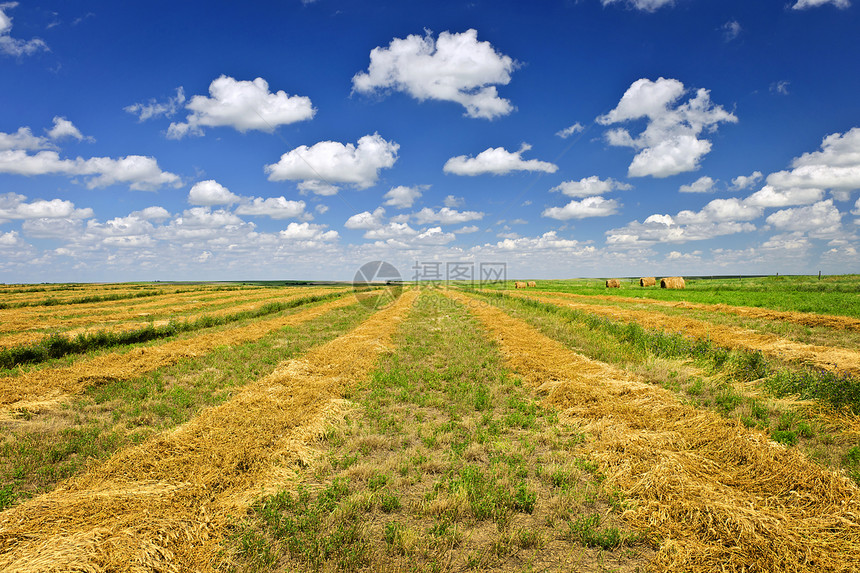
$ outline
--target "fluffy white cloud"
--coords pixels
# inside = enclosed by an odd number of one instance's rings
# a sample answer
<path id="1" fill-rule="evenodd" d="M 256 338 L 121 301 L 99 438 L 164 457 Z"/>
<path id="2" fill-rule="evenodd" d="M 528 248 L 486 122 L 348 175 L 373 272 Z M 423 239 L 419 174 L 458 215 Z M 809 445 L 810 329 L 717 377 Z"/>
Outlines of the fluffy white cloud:
<path id="1" fill-rule="evenodd" d="M 643 222 L 633 221 L 624 227 L 610 230 L 606 232 L 607 244 L 613 247 L 626 248 L 635 248 L 660 243 L 684 243 L 689 241 L 704 240 L 731 234 L 755 231 L 756 227 L 752 223 L 732 221 L 713 222 L 707 221 L 683 225 L 678 223 L 669 215 L 654 214 L 650 216 Z"/>
<path id="2" fill-rule="evenodd" d="M 221 209 L 213 211 L 208 207 L 195 207 L 184 211 L 182 216 L 178 217 L 171 222 L 171 225 L 180 229 L 216 229 L 224 227 L 244 225 L 244 223 L 238 216 L 225 210 Z"/>
<path id="3" fill-rule="evenodd" d="M 675 222 L 681 225 L 721 222 L 750 221 L 762 216 L 763 211 L 760 207 L 754 206 L 736 198 L 717 199 L 710 202 L 698 212 L 687 210 L 680 211 L 674 218 Z"/>
<path id="4" fill-rule="evenodd" d="M 195 183 L 189 191 L 188 202 L 193 205 L 207 206 L 222 205 L 229 205 L 239 201 L 240 197 L 232 193 L 225 187 L 214 180 L 206 180 Z"/>
<path id="5" fill-rule="evenodd" d="M 768 216 L 766 220 L 767 224 L 784 231 L 804 232 L 815 238 L 835 238 L 841 229 L 841 221 L 842 215 L 834 205 L 832 200 L 818 202 L 811 206 L 780 210 Z"/>
<path id="6" fill-rule="evenodd" d="M 542 212 L 542 216 L 560 220 L 579 219 L 591 217 L 601 217 L 615 214 L 620 206 L 618 202 L 612 199 L 607 200 L 599 196 L 594 197 L 587 197 L 581 201 L 573 200 L 563 207 L 556 207 L 548 208 Z"/>
<path id="7" fill-rule="evenodd" d="M 732 188 L 736 190 L 741 190 L 750 188 L 762 179 L 763 175 L 761 171 L 754 171 L 750 176 L 739 176 L 732 179 Z"/>
<path id="8" fill-rule="evenodd" d="M 415 236 L 412 240 L 413 243 L 419 245 L 443 245 L 456 240 L 456 235 L 453 233 L 443 232 L 441 227 L 433 227 Z"/>
<path id="9" fill-rule="evenodd" d="M 49 138 L 56 140 L 70 137 L 82 141 L 84 140 L 93 141 L 93 138 L 84 136 L 72 122 L 63 117 L 55 116 L 53 119 L 53 126 L 48 132 Z"/>
<path id="10" fill-rule="evenodd" d="M 20 127 L 15 133 L 8 133 L 0 132 L 0 151 L 11 150 L 31 150 L 50 149 L 55 147 L 50 140 L 44 137 L 35 136 L 29 127 Z"/>
<path id="11" fill-rule="evenodd" d="M 8 2 L 0 4 L 0 53 L 7 55 L 19 57 L 25 55 L 31 55 L 41 50 L 49 50 L 47 44 L 42 40 L 38 38 L 27 40 L 16 39 L 11 36 L 12 18 L 5 13 L 9 9 L 14 8 L 19 4 L 16 2 Z"/>
<path id="12" fill-rule="evenodd" d="M 585 128 L 578 121 L 572 125 L 564 129 L 557 132 L 556 135 L 562 139 L 566 139 L 574 134 L 582 132 Z"/>
<path id="13" fill-rule="evenodd" d="M 51 239 L 60 239 L 67 240 L 71 237 L 80 235 L 82 227 L 82 223 L 81 219 L 64 218 L 50 218 L 44 217 L 25 220 L 22 224 L 22 231 L 26 236 L 34 238 Z"/>
<path id="14" fill-rule="evenodd" d="M 618 128 L 608 131 L 606 137 L 609 145 L 630 147 L 638 151 L 627 171 L 630 177 L 652 176 L 660 178 L 698 169 L 701 158 L 711 150 L 711 141 L 698 138 L 704 130 L 712 132 L 723 122 L 737 122 L 737 117 L 711 102 L 709 90 L 697 89 L 695 96 L 684 103 L 677 103 L 687 91 L 679 80 L 660 78 L 656 82 L 643 78 L 633 83 L 613 110 L 597 118 L 598 124 L 609 125 L 646 118 L 647 125 L 644 131 L 635 138 L 626 129 Z"/>
<path id="15" fill-rule="evenodd" d="M 328 242 L 338 240 L 339 234 L 333 230 L 325 231 L 326 225 L 319 225 L 306 222 L 302 223 L 296 223 L 294 222 L 289 224 L 287 228 L 279 232 L 280 238 L 292 241 L 298 240 L 307 241 L 319 241 Z"/>
<path id="16" fill-rule="evenodd" d="M 850 212 L 854 215 L 860 216 L 860 199 L 859 197 L 856 203 L 855 202 L 854 209 Z"/>
<path id="17" fill-rule="evenodd" d="M 349 229 L 375 229 L 383 226 L 384 222 L 385 209 L 383 207 L 379 207 L 372 212 L 366 211 L 353 215 L 345 222 L 344 226 Z"/>
<path id="18" fill-rule="evenodd" d="M 474 225 L 468 225 L 454 231 L 454 233 L 459 234 L 466 234 L 473 233 L 479 231 L 479 227 Z"/>
<path id="19" fill-rule="evenodd" d="M 715 180 L 708 176 L 704 176 L 690 184 L 680 186 L 679 191 L 683 193 L 710 193 L 714 191 Z"/>
<path id="20" fill-rule="evenodd" d="M 105 187 L 116 184 L 128 184 L 132 190 L 152 190 L 165 186 L 180 187 L 182 183 L 179 177 L 172 173 L 162 171 L 153 157 L 133 155 L 116 159 L 104 157 L 67 159 L 60 159 L 58 153 L 51 151 L 41 151 L 33 155 L 28 154 L 24 149 L 0 151 L 0 173 L 7 173 L 23 175 L 62 175 L 86 177 L 86 186 L 91 189 Z"/>
<path id="21" fill-rule="evenodd" d="M 446 207 L 442 207 L 439 211 L 435 211 L 429 208 L 424 208 L 413 215 L 418 224 L 425 224 L 437 222 L 443 225 L 458 224 L 481 219 L 485 216 L 483 212 L 469 211 L 459 211 Z"/>
<path id="22" fill-rule="evenodd" d="M 385 205 L 403 209 L 412 207 L 415 201 L 422 196 L 422 191 L 430 187 L 426 185 L 409 187 L 400 185 L 391 189 L 383 196 L 387 200 L 383 203 Z"/>
<path id="23" fill-rule="evenodd" d="M 770 185 L 766 185 L 761 189 L 748 197 L 743 201 L 748 205 L 760 207 L 769 207 L 774 208 L 790 206 L 811 204 L 821 200 L 824 194 L 823 189 L 805 188 L 800 188 L 778 189 Z"/>
<path id="24" fill-rule="evenodd" d="M 444 206 L 451 208 L 456 208 L 464 205 L 465 201 L 463 197 L 459 197 L 452 195 L 447 195 L 443 201 Z"/>
<path id="25" fill-rule="evenodd" d="M 151 206 L 139 211 L 134 212 L 129 216 L 134 216 L 147 221 L 162 221 L 170 218 L 170 213 L 165 208 L 158 206 Z"/>
<path id="26" fill-rule="evenodd" d="M 516 171 L 537 171 L 549 173 L 553 173 L 558 170 L 558 166 L 547 162 L 536 160 L 523 160 L 521 155 L 532 147 L 527 144 L 523 144 L 518 152 L 510 152 L 501 147 L 488 149 L 480 153 L 474 158 L 463 155 L 450 158 L 443 167 L 444 172 L 459 175 L 474 176 L 484 174 L 504 175 Z"/>
<path id="27" fill-rule="evenodd" d="M 193 96 L 186 106 L 191 112 L 184 123 L 178 122 L 171 123 L 166 136 L 173 139 L 179 139 L 187 135 L 203 135 L 203 127 L 229 126 L 243 133 L 253 129 L 271 133 L 278 126 L 311 119 L 316 111 L 313 107 L 309 98 L 301 96 L 288 96 L 284 91 L 270 92 L 268 83 L 264 79 L 259 77 L 252 81 L 241 81 L 222 75 L 211 83 L 209 89 L 210 97 L 199 95 Z"/>
<path id="28" fill-rule="evenodd" d="M 138 116 L 138 121 L 142 122 L 152 118 L 163 116 L 166 117 L 172 117 L 186 101 L 183 87 L 176 88 L 176 94 L 164 102 L 158 102 L 154 99 L 150 99 L 148 103 L 137 103 L 124 107 L 124 111 Z"/>
<path id="29" fill-rule="evenodd" d="M 435 42 L 429 31 L 425 36 L 411 35 L 404 39 L 394 38 L 387 47 L 376 47 L 371 51 L 368 71 L 356 74 L 353 78 L 353 90 L 362 93 L 392 90 L 405 92 L 420 101 L 429 100 L 453 101 L 464 106 L 469 117 L 490 119 L 511 113 L 513 107 L 509 101 L 499 97 L 494 84 L 508 85 L 516 64 L 511 58 L 496 52 L 489 42 L 478 42 L 476 30 L 472 29 L 462 33 L 442 32 Z"/>
<path id="30" fill-rule="evenodd" d="M 24 196 L 12 193 L 0 194 L 0 221 L 16 219 L 36 219 L 41 218 L 52 219 L 59 218 L 80 219 L 93 217 L 93 210 L 89 208 L 77 209 L 71 201 L 58 199 L 48 200 L 37 200 L 27 203 Z"/>
<path id="31" fill-rule="evenodd" d="M 625 3 L 629 6 L 636 9 L 648 12 L 653 12 L 662 7 L 668 5 L 670 6 L 674 4 L 674 0 L 601 0 L 602 5 L 605 6 L 617 3 Z"/>
<path id="32" fill-rule="evenodd" d="M 419 233 L 406 223 L 390 222 L 377 228 L 370 229 L 364 234 L 364 238 L 376 240 L 401 239 L 415 236 Z"/>
<path id="33" fill-rule="evenodd" d="M 800 10 L 822 6 L 826 4 L 832 4 L 838 8 L 844 9 L 851 6 L 850 0 L 798 0 L 792 7 L 793 9 Z"/>
<path id="34" fill-rule="evenodd" d="M 632 185 L 617 181 L 611 178 L 602 181 L 598 176 L 590 176 L 577 181 L 566 181 L 550 189 L 550 191 L 559 191 L 565 195 L 578 198 L 600 195 L 607 192 L 615 190 L 628 190 L 632 189 Z"/>
<path id="35" fill-rule="evenodd" d="M 360 189 L 368 188 L 376 183 L 380 169 L 392 167 L 396 161 L 399 147 L 398 143 L 386 141 L 377 133 L 359 138 L 357 146 L 350 143 L 345 145 L 339 142 L 323 141 L 310 146 L 300 146 L 282 155 L 277 163 L 264 166 L 270 181 L 298 180 L 309 186 L 299 188 L 323 195 L 330 195 L 332 187 L 337 192 L 336 184 L 348 184 Z"/>
<path id="36" fill-rule="evenodd" d="M 860 188 L 860 128 L 855 127 L 843 134 L 835 133 L 827 136 L 823 139 L 820 151 L 806 153 L 792 161 L 792 170 L 773 173 L 767 177 L 768 185 L 779 188 L 827 189 L 838 192 L 845 192 Z"/>
<path id="37" fill-rule="evenodd" d="M 512 239 L 506 239 L 497 243 L 495 247 L 501 251 L 519 253 L 539 251 L 563 251 L 567 252 L 574 251 L 595 251 L 594 247 L 583 247 L 579 241 L 559 238 L 556 231 L 549 231 L 541 236 L 532 238 L 527 237 Z"/>
<path id="38" fill-rule="evenodd" d="M 273 219 L 304 218 L 311 218 L 305 211 L 306 203 L 302 201 L 287 200 L 284 196 L 279 197 L 265 198 L 258 197 L 253 198 L 237 207 L 235 211 L 239 215 L 262 216 L 267 216 Z"/>

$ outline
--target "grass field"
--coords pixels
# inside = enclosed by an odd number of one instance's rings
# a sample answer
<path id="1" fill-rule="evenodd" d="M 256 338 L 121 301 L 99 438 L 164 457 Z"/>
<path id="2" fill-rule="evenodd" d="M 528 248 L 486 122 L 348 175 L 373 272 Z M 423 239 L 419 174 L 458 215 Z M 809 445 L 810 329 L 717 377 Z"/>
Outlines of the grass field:
<path id="1" fill-rule="evenodd" d="M 13 313 L 38 312 L 32 324 L 51 338 L 5 348 L 7 367 L 0 374 L 0 570 L 399 571 L 851 571 L 860 568 L 860 335 L 856 328 L 860 276 L 692 280 L 683 292 L 640 287 L 629 280 L 613 290 L 596 281 L 541 281 L 529 289 L 407 288 L 403 294 L 332 286 L 238 285 L 18 285 L 2 288 L 17 299 L 0 311 L 0 331 L 13 335 L 28 324 Z M 127 317 L 150 312 L 153 323 L 140 327 Z M 50 296 L 67 301 L 61 304 L 36 305 Z M 141 327 L 157 334 L 135 339 Z"/>

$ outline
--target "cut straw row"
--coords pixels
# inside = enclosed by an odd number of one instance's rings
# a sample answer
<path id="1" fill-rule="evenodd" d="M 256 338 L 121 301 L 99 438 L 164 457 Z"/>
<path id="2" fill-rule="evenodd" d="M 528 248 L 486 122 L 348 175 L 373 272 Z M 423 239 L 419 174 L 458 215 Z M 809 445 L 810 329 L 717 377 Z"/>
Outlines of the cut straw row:
<path id="1" fill-rule="evenodd" d="M 136 447 L 124 450 L 102 465 L 64 483 L 58 489 L 0 514 L 0 569 L 25 573 L 49 571 L 211 571 L 220 551 L 219 543 L 229 526 L 259 494 L 285 484 L 296 464 L 309 459 L 309 441 L 323 431 L 327 420 L 345 406 L 340 399 L 344 390 L 364 380 L 380 355 L 389 348 L 391 336 L 411 307 L 417 293 L 407 291 L 402 297 L 361 324 L 355 330 L 307 353 L 303 358 L 281 363 L 273 373 L 249 385 L 226 404 L 207 410 L 174 431 L 165 432 Z"/>
<path id="2" fill-rule="evenodd" d="M 765 435 L 711 413 L 680 404 L 670 392 L 636 381 L 624 372 L 584 357 L 498 309 L 461 294 L 449 293 L 451 297 L 467 304 L 497 341 L 509 367 L 546 395 L 546 402 L 568 413 L 591 435 L 590 455 L 598 461 L 610 487 L 616 487 L 628 497 L 634 506 L 623 515 L 632 525 L 649 532 L 661 544 L 652 568 L 659 571 L 698 572 L 780 572 L 860 571 L 860 492 L 849 480 L 809 461 L 799 451 L 769 442 Z"/>
<path id="3" fill-rule="evenodd" d="M 191 337 L 125 351 L 113 352 L 92 358 L 78 361 L 68 366 L 33 370 L 19 375 L 0 378 L 0 406 L 11 410 L 38 409 L 44 404 L 51 404 L 62 397 L 79 393 L 88 387 L 109 381 L 131 379 L 161 367 L 172 365 L 183 359 L 205 355 L 220 346 L 241 344 L 257 340 L 274 330 L 303 323 L 335 309 L 357 303 L 353 296 L 346 296 L 287 316 L 280 316 L 266 320 L 256 320 L 244 326 L 200 334 Z"/>
<path id="4" fill-rule="evenodd" d="M 711 323 L 702 320 L 647 311 L 584 303 L 573 303 L 563 297 L 526 295 L 511 293 L 512 297 L 532 299 L 537 301 L 566 307 L 622 322 L 634 322 L 645 328 L 679 333 L 688 338 L 709 340 L 717 346 L 757 351 L 786 360 L 808 363 L 825 370 L 848 373 L 855 376 L 860 375 L 860 351 L 844 348 L 807 344 L 786 339 L 775 335 L 758 333 L 747 329 Z"/>

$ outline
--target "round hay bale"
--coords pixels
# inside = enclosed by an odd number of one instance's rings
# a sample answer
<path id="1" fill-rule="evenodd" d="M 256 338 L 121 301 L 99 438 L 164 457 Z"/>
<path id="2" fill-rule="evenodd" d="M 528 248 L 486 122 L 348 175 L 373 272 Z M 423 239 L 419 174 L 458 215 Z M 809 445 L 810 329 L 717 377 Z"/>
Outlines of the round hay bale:
<path id="1" fill-rule="evenodd" d="M 660 288 L 673 289 L 685 289 L 685 282 L 683 277 L 668 277 L 661 279 L 660 284 Z"/>
<path id="2" fill-rule="evenodd" d="M 516 281 L 515 284 L 515 288 L 518 289 L 523 289 L 527 287 L 527 283 L 525 282 Z"/>
<path id="3" fill-rule="evenodd" d="M 535 287 L 537 286 L 535 281 L 528 281 L 527 286 L 530 287 Z"/>
<path id="4" fill-rule="evenodd" d="M 610 279 L 606 280 L 606 288 L 620 288 L 620 280 L 618 279 Z"/>
<path id="5" fill-rule="evenodd" d="M 656 278 L 654 277 L 643 277 L 642 279 L 641 277 L 639 283 L 641 287 L 646 287 L 655 286 L 656 284 Z"/>

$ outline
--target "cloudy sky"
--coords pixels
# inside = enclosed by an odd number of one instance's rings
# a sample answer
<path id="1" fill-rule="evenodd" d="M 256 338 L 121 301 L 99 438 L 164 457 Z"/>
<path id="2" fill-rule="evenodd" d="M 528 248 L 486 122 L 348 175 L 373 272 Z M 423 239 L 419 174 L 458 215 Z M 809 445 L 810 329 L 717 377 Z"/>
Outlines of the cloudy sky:
<path id="1" fill-rule="evenodd" d="M 405 278 L 424 277 L 450 263 L 506 263 L 508 278 L 860 272 L 860 7 L 852 0 L 608 0 L 453 2 L 322 0 L 141 2 L 26 0 L 0 3 L 0 282 L 226 279 L 350 279 L 364 261 L 390 260 Z"/>

